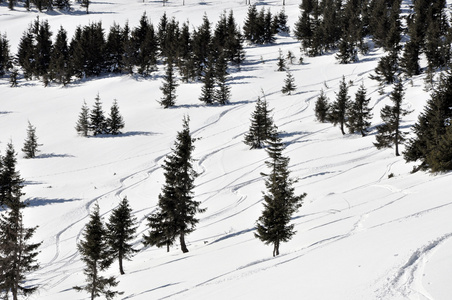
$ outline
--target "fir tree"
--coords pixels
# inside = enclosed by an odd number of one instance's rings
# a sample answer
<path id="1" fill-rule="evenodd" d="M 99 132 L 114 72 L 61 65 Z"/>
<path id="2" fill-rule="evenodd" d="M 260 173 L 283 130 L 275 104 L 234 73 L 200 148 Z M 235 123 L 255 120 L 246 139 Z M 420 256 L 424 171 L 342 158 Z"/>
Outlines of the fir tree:
<path id="1" fill-rule="evenodd" d="M 48 73 L 51 57 L 51 53 L 53 45 L 51 40 L 52 34 L 50 30 L 50 26 L 47 20 L 39 22 L 38 18 L 34 24 L 35 40 L 36 42 L 34 50 L 35 50 L 34 56 L 35 62 L 35 68 L 34 73 L 38 76 L 44 76 Z"/>
<path id="2" fill-rule="evenodd" d="M 397 52 L 390 52 L 386 56 L 382 57 L 378 63 L 377 67 L 375 69 L 375 75 L 371 74 L 369 77 L 374 80 L 377 80 L 380 84 L 382 86 L 386 84 L 393 84 L 398 75 L 399 71 L 398 56 Z"/>
<path id="3" fill-rule="evenodd" d="M 12 142 L 7 143 L 7 147 L 5 155 L 1 160 L 0 167 L 1 165 L 0 174 L 0 206 L 6 206 L 10 208 L 16 207 L 19 202 L 20 204 L 20 197 L 23 196 L 22 190 L 24 182 L 19 173 L 16 169 L 17 159 L 16 157 L 17 155 L 13 146 Z"/>
<path id="4" fill-rule="evenodd" d="M 74 289 L 78 291 L 85 291 L 89 293 L 92 300 L 101 295 L 104 295 L 106 299 L 111 299 L 115 296 L 120 293 L 116 291 L 113 291 L 109 288 L 117 286 L 118 283 L 114 277 L 105 277 L 100 275 L 99 272 L 107 269 L 113 263 L 113 258 L 107 239 L 107 231 L 101 219 L 99 212 L 99 206 L 96 204 L 88 222 L 84 230 L 82 239 L 77 246 L 78 250 L 81 255 L 81 259 L 85 264 L 84 273 L 86 276 L 86 286 L 75 286 Z"/>
<path id="5" fill-rule="evenodd" d="M 255 111 L 252 114 L 251 119 L 251 123 L 249 131 L 246 135 L 245 133 L 244 143 L 250 147 L 250 149 L 257 149 L 262 148 L 271 136 L 272 130 L 274 126 L 273 118 L 270 116 L 271 110 L 268 109 L 267 103 L 265 99 L 263 100 L 259 97 L 256 103 Z"/>
<path id="6" fill-rule="evenodd" d="M 31 79 L 33 75 L 35 68 L 35 63 L 34 56 L 35 50 L 34 46 L 35 40 L 31 28 L 24 32 L 20 40 L 18 47 L 17 58 L 17 62 L 22 69 L 24 74 L 25 79 Z"/>
<path id="7" fill-rule="evenodd" d="M 17 300 L 19 295 L 29 296 L 36 291 L 38 287 L 26 285 L 24 283 L 27 273 L 38 270 L 39 266 L 36 257 L 39 253 L 38 249 L 41 243 L 29 243 L 38 227 L 26 228 L 23 223 L 23 214 L 22 209 L 24 206 L 21 202 L 20 207 L 8 209 L 0 214 L 0 267 L 2 271 L 0 275 L 0 290 L 4 292 L 7 300 L 9 291 L 12 295 L 12 299 Z"/>
<path id="8" fill-rule="evenodd" d="M 95 103 L 93 108 L 89 116 L 90 120 L 90 124 L 89 127 L 92 132 L 94 136 L 101 134 L 103 134 L 107 132 L 107 124 L 102 107 L 102 103 L 100 98 L 98 94 L 95 99 Z"/>
<path id="9" fill-rule="evenodd" d="M 339 124 L 342 134 L 345 135 L 344 126 L 347 120 L 347 112 L 350 106 L 350 98 L 348 95 L 348 89 L 347 85 L 345 81 L 345 75 L 340 84 L 339 91 L 336 95 L 336 100 L 331 104 L 330 114 L 327 118 L 335 125 Z"/>
<path id="10" fill-rule="evenodd" d="M 286 69 L 286 65 L 285 60 L 282 54 L 282 50 L 280 49 L 279 48 L 279 53 L 277 65 L 278 67 L 277 71 L 280 72 L 285 71 Z"/>
<path id="11" fill-rule="evenodd" d="M 56 81 L 65 85 L 70 82 L 71 76 L 69 61 L 69 50 L 67 38 L 67 34 L 66 30 L 61 26 L 57 34 L 55 42 L 52 49 L 50 62 L 49 69 L 51 79 Z"/>
<path id="12" fill-rule="evenodd" d="M 86 14 L 89 14 L 89 10 L 90 0 L 81 0 L 81 7 L 86 8 Z"/>
<path id="13" fill-rule="evenodd" d="M 109 222 L 106 224 L 107 228 L 107 232 L 108 242 L 112 251 L 111 250 L 111 255 L 118 260 L 120 273 L 121 275 L 125 274 L 123 267 L 123 259 L 130 260 L 132 255 L 139 251 L 132 248 L 130 241 L 134 239 L 137 228 L 136 223 L 136 218 L 132 217 L 132 210 L 126 197 L 124 197 L 117 208 L 115 208 L 109 218 Z"/>
<path id="14" fill-rule="evenodd" d="M 86 103 L 87 102 L 84 102 L 75 128 L 77 132 L 83 136 L 88 136 L 88 134 L 90 127 L 89 113 L 89 109 Z"/>
<path id="15" fill-rule="evenodd" d="M 255 4 L 249 6 L 246 18 L 244 22 L 243 29 L 244 38 L 249 41 L 255 43 L 258 39 L 256 35 L 256 33 L 258 30 L 258 12 Z"/>
<path id="16" fill-rule="evenodd" d="M 25 154 L 25 158 L 35 158 L 37 153 L 39 150 L 37 149 L 39 145 L 38 145 L 36 133 L 36 129 L 28 120 L 27 137 L 24 143 L 22 150 Z"/>
<path id="17" fill-rule="evenodd" d="M 402 117 L 410 113 L 410 111 L 402 108 L 402 104 L 404 96 L 404 91 L 402 82 L 400 80 L 395 83 L 393 91 L 391 93 L 390 98 L 394 105 L 392 106 L 386 105 L 381 111 L 381 118 L 383 121 L 385 123 L 377 127 L 378 132 L 376 137 L 376 141 L 374 144 L 378 149 L 395 147 L 395 155 L 399 157 L 399 145 L 405 141 L 405 137 L 406 133 L 400 130 L 400 125 L 402 121 Z"/>
<path id="18" fill-rule="evenodd" d="M 165 178 L 165 183 L 159 196 L 158 209 L 157 213 L 150 216 L 149 221 L 150 231 L 148 237 L 144 236 L 145 244 L 161 246 L 171 244 L 178 235 L 182 253 L 188 252 L 185 240 L 185 236 L 195 230 L 195 226 L 200 221 L 195 217 L 196 213 L 201 213 L 206 210 L 199 208 L 200 202 L 193 200 L 194 179 L 198 176 L 192 165 L 193 160 L 192 155 L 195 139 L 191 137 L 189 126 L 189 118 L 184 116 L 183 125 L 183 130 L 178 132 L 172 155 L 168 155 L 163 166 Z"/>
<path id="19" fill-rule="evenodd" d="M 23 214 L 22 209 L 27 206 L 21 200 L 23 184 L 23 180 L 20 176 L 19 172 L 15 169 L 17 160 L 15 151 L 11 142 L 7 146 L 5 157 L 0 157 L 0 203 L 5 209 L 0 216 L 0 268 L 2 271 L 0 274 L 0 291 L 5 292 L 5 298 L 8 299 L 8 293 L 11 292 L 13 300 L 17 300 L 20 294 L 27 296 L 36 291 L 37 287 L 22 284 L 26 278 L 26 274 L 39 268 L 36 258 L 38 254 L 37 250 L 41 243 L 30 243 L 30 240 L 35 232 L 36 228 L 26 228 L 23 223 Z"/>
<path id="20" fill-rule="evenodd" d="M 18 75 L 18 71 L 19 72 L 17 68 L 13 68 L 11 71 L 10 76 L 10 87 L 17 87 L 18 85 L 17 79 Z"/>
<path id="21" fill-rule="evenodd" d="M 317 121 L 323 123 L 327 121 L 328 121 L 330 106 L 328 102 L 328 100 L 322 88 L 319 96 L 316 101 L 315 108 L 315 114 Z"/>
<path id="22" fill-rule="evenodd" d="M 295 80 L 291 72 L 290 71 L 286 71 L 285 85 L 284 85 L 282 89 L 282 93 L 285 94 L 291 95 L 292 92 L 296 90 Z"/>
<path id="23" fill-rule="evenodd" d="M 217 85 L 217 89 L 214 92 L 214 101 L 222 105 L 224 105 L 228 103 L 230 99 L 231 95 L 230 88 L 226 83 L 228 74 L 227 69 L 227 62 L 222 52 L 216 62 L 214 70 L 215 72 L 215 77 Z"/>
<path id="24" fill-rule="evenodd" d="M 293 184 L 297 181 L 294 179 L 290 178 L 290 171 L 288 170 L 289 158 L 282 155 L 284 148 L 285 148 L 278 133 L 274 132 L 271 137 L 267 151 L 270 159 L 265 163 L 270 170 L 269 174 L 260 173 L 266 178 L 265 183 L 267 191 L 264 195 L 264 209 L 257 221 L 255 236 L 266 244 L 273 244 L 273 256 L 279 255 L 279 249 L 280 243 L 289 241 L 295 233 L 293 224 L 289 224 L 293 215 L 301 206 L 306 193 L 299 195 L 295 195 Z"/>
<path id="25" fill-rule="evenodd" d="M 350 133 L 360 132 L 363 137 L 367 135 L 368 129 L 371 124 L 369 120 L 372 118 L 371 108 L 369 106 L 370 98 L 366 98 L 366 89 L 363 83 L 355 95 L 355 101 L 352 103 L 348 112 L 348 119 L 347 126 Z"/>
<path id="26" fill-rule="evenodd" d="M 449 73 L 445 76 L 441 76 L 438 84 L 435 88 L 423 111 L 419 116 L 417 121 L 412 128 L 413 132 L 415 136 L 408 141 L 404 155 L 405 160 L 409 162 L 413 162 L 420 161 L 419 169 L 438 171 L 446 171 L 448 167 L 448 162 L 443 160 L 450 154 L 450 150 L 445 150 L 444 147 L 449 143 L 451 122 L 452 116 L 452 74 Z"/>
<path id="27" fill-rule="evenodd" d="M 125 125 L 122 116 L 120 115 L 119 108 L 117 102 L 117 100 L 115 99 L 112 106 L 111 105 L 110 115 L 108 119 L 106 120 L 107 126 L 106 126 L 108 133 L 112 134 L 113 135 L 117 135 L 121 133 L 120 129 L 123 129 Z"/>
<path id="28" fill-rule="evenodd" d="M 6 71 L 10 69 L 12 66 L 12 62 L 10 54 L 10 49 L 9 42 L 7 39 L 6 34 L 0 34 L 0 76 L 1 76 L 5 75 Z"/>
<path id="29" fill-rule="evenodd" d="M 202 77 L 202 81 L 203 85 L 201 89 L 201 95 L 199 99 L 201 101 L 205 103 L 206 104 L 211 104 L 214 102 L 215 86 L 215 79 L 214 72 L 215 72 L 213 64 L 213 58 L 211 55 L 208 60 L 207 65 L 204 71 L 205 72 L 203 76 Z"/>
<path id="30" fill-rule="evenodd" d="M 173 62 L 171 57 L 170 56 L 167 60 L 166 69 L 166 73 L 164 77 L 163 76 L 164 81 L 163 86 L 159 88 L 162 91 L 163 95 L 160 102 L 159 102 L 164 108 L 168 108 L 173 106 L 175 105 L 176 97 L 177 97 L 175 92 L 178 85 L 176 82 L 176 80 L 173 67 Z"/>

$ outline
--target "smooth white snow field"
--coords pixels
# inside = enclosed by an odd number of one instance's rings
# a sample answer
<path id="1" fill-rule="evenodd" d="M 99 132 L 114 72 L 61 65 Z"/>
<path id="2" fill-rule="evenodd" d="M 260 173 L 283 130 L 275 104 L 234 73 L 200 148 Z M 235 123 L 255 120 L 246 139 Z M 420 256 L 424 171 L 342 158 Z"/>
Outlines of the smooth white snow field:
<path id="1" fill-rule="evenodd" d="M 41 300 L 89 299 L 89 294 L 76 292 L 72 287 L 84 284 L 83 264 L 76 248 L 94 204 L 98 203 L 105 222 L 122 197 L 127 196 L 139 225 L 134 247 L 141 251 L 124 264 L 126 274 L 121 276 L 116 262 L 103 274 L 115 275 L 120 282 L 116 289 L 125 293 L 116 299 L 303 299 L 316 300 L 429 299 L 452 300 L 452 174 L 410 173 L 415 164 L 406 164 L 402 157 L 395 157 L 393 149 L 377 150 L 374 146 L 377 125 L 381 124 L 380 111 L 389 101 L 390 85 L 382 96 L 378 91 L 378 83 L 369 78 L 384 51 L 374 47 L 355 64 L 339 65 L 332 52 L 319 57 L 304 57 L 303 64 L 289 65 L 298 89 L 290 97 L 281 93 L 286 72 L 276 72 L 279 48 L 286 54 L 290 50 L 299 58 L 301 44 L 292 37 L 278 35 L 275 44 L 261 46 L 245 45 L 246 59 L 240 70 L 232 66 L 228 83 L 233 90 L 230 104 L 223 106 L 207 106 L 198 100 L 202 83 L 179 83 L 175 108 L 163 109 L 160 104 L 163 68 L 148 78 L 124 75 L 108 75 L 74 82 L 65 87 L 55 84 L 45 88 L 40 81 L 20 80 L 17 88 L 10 88 L 8 78 L 0 78 L 0 153 L 4 154 L 7 143 L 12 141 L 18 154 L 17 168 L 26 182 L 24 200 L 31 202 L 24 212 L 26 226 L 39 226 L 33 240 L 43 242 L 38 257 L 40 269 L 28 275 L 26 284 L 39 285 L 39 290 L 28 298 Z M 76 26 L 101 21 L 106 31 L 114 21 L 122 26 L 128 21 L 131 28 L 135 27 L 144 11 L 156 27 L 164 11 L 181 23 L 188 20 L 195 29 L 205 13 L 214 27 L 221 12 L 233 9 L 237 23 L 242 26 L 248 8 L 243 0 L 184 1 L 172 0 L 163 8 L 161 1 L 135 0 L 92 1 L 88 15 L 74 2 L 72 13 L 25 11 L 22 7 L 10 12 L 4 2 L 0 7 L 0 32 L 7 34 L 14 55 L 22 33 L 36 17 L 48 20 L 55 35 L 61 25 L 67 30 L 70 39 Z M 299 179 L 295 186 L 297 193 L 307 193 L 304 204 L 292 219 L 297 233 L 289 242 L 281 244 L 279 257 L 272 258 L 272 248 L 254 237 L 255 223 L 263 208 L 264 181 L 260 173 L 267 170 L 264 163 L 267 158 L 265 149 L 251 150 L 243 143 L 258 96 L 266 98 L 287 146 L 284 155 L 290 157 L 291 176 Z M 166 155 L 170 153 L 184 115 L 189 115 L 192 135 L 196 138 L 194 155 L 196 171 L 201 175 L 196 179 L 195 198 L 207 212 L 198 215 L 200 221 L 195 231 L 186 237 L 190 253 L 183 254 L 177 244 L 167 253 L 165 248 L 143 248 L 141 235 L 147 231 L 146 216 L 155 210 L 164 179 L 162 165 Z M 332 102 L 343 75 L 350 84 L 349 94 L 353 100 L 360 84 L 364 83 L 373 108 L 372 130 L 366 138 L 356 134 L 342 135 L 338 127 L 315 121 L 314 107 L 321 88 Z M 121 136 L 80 137 L 74 129 L 84 100 L 91 109 L 98 93 L 106 115 L 116 98 L 126 125 Z M 414 111 L 403 120 L 404 130 L 409 131 L 429 98 L 422 75 L 405 81 L 405 107 Z M 35 126 L 41 151 L 36 159 L 25 159 L 21 151 L 26 135 L 28 121 Z M 286 10 L 291 28 L 298 19 L 300 1 L 286 0 Z M 278 13 L 282 7 L 282 1 L 269 0 L 258 4 Z"/>

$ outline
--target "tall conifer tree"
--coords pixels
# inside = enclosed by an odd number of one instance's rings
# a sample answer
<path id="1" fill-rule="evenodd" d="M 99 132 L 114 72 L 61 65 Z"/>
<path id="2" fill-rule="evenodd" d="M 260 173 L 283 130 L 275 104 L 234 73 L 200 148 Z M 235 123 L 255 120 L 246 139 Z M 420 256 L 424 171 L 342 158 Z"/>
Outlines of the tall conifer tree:
<path id="1" fill-rule="evenodd" d="M 145 244 L 161 246 L 172 244 L 178 235 L 182 253 L 188 252 L 185 240 L 185 236 L 195 230 L 196 225 L 199 221 L 196 217 L 196 213 L 201 213 L 206 210 L 199 208 L 201 203 L 193 199 L 193 195 L 194 181 L 197 175 L 192 165 L 193 160 L 192 155 L 195 139 L 191 137 L 188 117 L 184 117 L 183 122 L 183 130 L 178 132 L 172 154 L 168 155 L 163 166 L 165 178 L 165 183 L 159 196 L 158 211 L 148 218 L 150 229 L 149 235 L 144 236 Z"/>
<path id="2" fill-rule="evenodd" d="M 165 108 L 167 108 L 171 107 L 175 105 L 176 97 L 177 97 L 175 92 L 178 85 L 176 81 L 174 70 L 173 61 L 172 57 L 167 58 L 166 69 L 166 73 L 163 78 L 164 80 L 163 86 L 159 88 L 162 91 L 163 95 L 159 103 Z"/>
<path id="3" fill-rule="evenodd" d="M 345 80 L 345 76 L 344 75 L 339 87 L 339 91 L 336 95 L 336 100 L 332 103 L 329 117 L 328 117 L 331 122 L 335 125 L 339 124 L 342 134 L 345 135 L 344 127 L 346 123 L 347 119 L 347 112 L 350 106 L 350 98 L 348 94 L 348 87 Z"/>
<path id="4" fill-rule="evenodd" d="M 38 151 L 38 149 L 37 149 L 39 145 L 37 141 L 36 130 L 36 129 L 28 120 L 27 137 L 24 143 L 22 150 L 25 154 L 25 158 L 35 158 Z"/>
<path id="5" fill-rule="evenodd" d="M 84 273 L 86 276 L 86 286 L 75 286 L 74 289 L 78 291 L 85 291 L 89 293 L 92 300 L 102 295 L 104 295 L 106 299 L 112 299 L 120 292 L 113 291 L 109 288 L 117 286 L 118 283 L 114 277 L 105 277 L 100 275 L 100 271 L 106 270 L 113 262 L 113 258 L 107 239 L 107 231 L 101 219 L 99 212 L 99 206 L 96 204 L 90 216 L 90 218 L 84 230 L 82 239 L 77 246 L 78 250 L 81 255 L 81 259 L 85 264 Z"/>
<path id="6" fill-rule="evenodd" d="M 264 195 L 264 209 L 257 221 L 255 236 L 265 243 L 273 245 L 273 256 L 279 255 L 279 249 L 280 243 L 289 241 L 295 233 L 293 224 L 289 224 L 293 214 L 299 209 L 306 194 L 295 195 L 293 184 L 297 181 L 294 179 L 290 178 L 290 172 L 288 168 L 289 158 L 282 155 L 282 153 L 285 147 L 280 138 L 277 132 L 273 132 L 269 141 L 269 146 L 267 150 L 270 159 L 265 163 L 270 170 L 269 174 L 261 173 L 265 178 L 265 183 L 267 191 Z"/>
<path id="7" fill-rule="evenodd" d="M 244 141 L 246 145 L 250 146 L 250 149 L 257 149 L 262 148 L 271 136 L 274 125 L 273 119 L 271 115 L 270 115 L 272 110 L 268 109 L 267 101 L 258 97 L 256 104 L 255 109 L 251 117 L 251 122 L 249 132 L 245 134 Z"/>
<path id="8" fill-rule="evenodd" d="M 134 250 L 130 241 L 135 238 L 135 234 L 137 229 L 136 223 L 137 219 L 132 216 L 132 211 L 126 196 L 121 201 L 117 208 L 113 210 L 106 225 L 107 227 L 107 234 L 108 242 L 112 251 L 112 255 L 118 260 L 120 273 L 121 275 L 125 274 L 123 267 L 123 260 L 130 260 L 131 256 L 139 250 Z"/>
<path id="9" fill-rule="evenodd" d="M 366 89 L 363 83 L 357 92 L 355 96 L 355 101 L 352 103 L 348 112 L 348 119 L 347 126 L 350 133 L 359 132 L 363 137 L 367 135 L 368 129 L 371 124 L 369 120 L 372 118 L 371 108 L 369 106 L 370 98 L 367 98 L 366 93 Z"/>
<path id="10" fill-rule="evenodd" d="M 404 93 L 403 83 L 399 79 L 395 84 L 390 96 L 391 101 L 393 102 L 393 106 L 386 105 L 381 111 L 381 119 L 385 123 L 377 127 L 378 132 L 376 137 L 376 141 L 374 144 L 378 149 L 395 147 L 395 155 L 399 157 L 399 145 L 405 141 L 405 132 L 401 131 L 400 126 L 403 117 L 411 112 L 403 108 L 402 108 Z"/>

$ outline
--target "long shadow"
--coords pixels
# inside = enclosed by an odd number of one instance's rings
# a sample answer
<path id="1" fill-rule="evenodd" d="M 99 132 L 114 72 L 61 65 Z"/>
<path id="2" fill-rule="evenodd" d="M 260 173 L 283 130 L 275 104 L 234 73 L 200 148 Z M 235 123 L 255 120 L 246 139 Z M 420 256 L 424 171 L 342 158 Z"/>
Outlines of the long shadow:
<path id="1" fill-rule="evenodd" d="M 132 131 L 128 132 L 122 133 L 116 135 L 108 134 L 102 134 L 94 136 L 89 136 L 86 138 L 121 138 L 137 136 L 150 136 L 158 134 L 158 133 L 143 131 Z"/>
<path id="2" fill-rule="evenodd" d="M 62 154 L 48 153 L 44 153 L 34 157 L 37 159 L 55 158 L 60 158 L 75 157 L 75 156 L 68 154 Z"/>
<path id="3" fill-rule="evenodd" d="M 217 243 L 221 241 L 241 235 L 255 230 L 254 226 L 253 228 L 246 229 L 244 230 L 229 234 L 217 239 L 210 243 L 211 244 Z"/>
<path id="4" fill-rule="evenodd" d="M 173 283 L 167 284 L 151 289 L 141 292 L 137 294 L 133 294 L 122 299 L 128 299 L 135 298 L 137 296 L 141 295 L 161 289 L 180 284 L 180 282 L 176 282 L 178 283 Z"/>
<path id="5" fill-rule="evenodd" d="M 33 207 L 49 205 L 50 204 L 71 202 L 75 201 L 79 201 L 82 199 L 57 199 L 39 198 L 32 198 L 25 201 L 29 204 L 27 205 Z"/>

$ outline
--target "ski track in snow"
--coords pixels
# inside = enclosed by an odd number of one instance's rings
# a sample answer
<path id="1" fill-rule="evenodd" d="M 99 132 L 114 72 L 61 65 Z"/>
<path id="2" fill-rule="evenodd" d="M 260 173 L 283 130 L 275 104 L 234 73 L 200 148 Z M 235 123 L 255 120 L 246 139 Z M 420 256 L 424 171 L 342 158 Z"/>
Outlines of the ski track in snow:
<path id="1" fill-rule="evenodd" d="M 408 258 L 404 264 L 391 272 L 393 276 L 386 278 L 386 282 L 382 288 L 377 291 L 378 299 L 388 299 L 397 296 L 401 296 L 407 299 L 412 299 L 416 298 L 418 299 L 435 300 L 425 289 L 422 284 L 422 279 L 425 266 L 433 252 L 452 236 L 452 232 L 439 237 L 436 239 L 427 243 L 413 252 L 412 255 Z"/>

